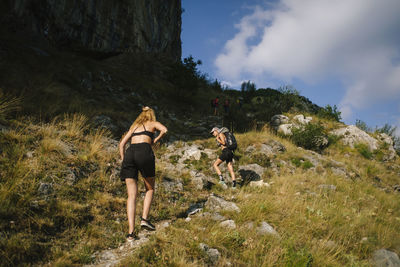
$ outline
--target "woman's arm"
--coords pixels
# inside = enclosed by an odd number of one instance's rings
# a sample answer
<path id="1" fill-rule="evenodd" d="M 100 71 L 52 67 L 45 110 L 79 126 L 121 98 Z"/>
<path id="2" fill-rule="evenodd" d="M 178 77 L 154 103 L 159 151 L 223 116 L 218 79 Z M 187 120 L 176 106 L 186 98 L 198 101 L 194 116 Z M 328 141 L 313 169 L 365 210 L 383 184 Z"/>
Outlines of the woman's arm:
<path id="1" fill-rule="evenodd" d="M 122 139 L 119 144 L 119 151 L 121 158 L 122 161 L 124 159 L 124 155 L 125 149 L 124 149 L 126 144 L 131 137 L 132 133 L 133 130 L 129 130 Z"/>
<path id="2" fill-rule="evenodd" d="M 221 145 L 225 146 L 226 144 L 226 139 L 224 134 L 223 133 L 219 133 L 217 136 L 217 140 Z"/>
<path id="3" fill-rule="evenodd" d="M 154 139 L 154 143 L 158 142 L 167 132 L 168 130 L 164 125 L 159 122 L 155 122 L 154 126 L 156 130 L 157 130 L 161 133 Z"/>

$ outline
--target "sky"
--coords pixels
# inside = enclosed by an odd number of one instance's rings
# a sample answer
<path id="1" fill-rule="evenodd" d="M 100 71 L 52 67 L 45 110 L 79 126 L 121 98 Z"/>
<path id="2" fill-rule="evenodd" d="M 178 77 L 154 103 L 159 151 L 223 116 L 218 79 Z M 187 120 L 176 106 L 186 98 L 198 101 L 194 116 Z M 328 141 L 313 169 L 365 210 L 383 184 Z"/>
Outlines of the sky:
<path id="1" fill-rule="evenodd" d="M 355 124 L 356 119 L 364 121 L 369 127 L 382 126 L 387 123 L 397 127 L 397 134 L 400 135 L 400 31 L 399 0 L 235 0 L 182 0 L 182 57 L 192 56 L 204 63 L 198 68 L 212 79 L 217 79 L 231 88 L 239 89 L 242 81 L 252 80 L 258 88 L 277 88 L 281 86 L 290 85 L 319 106 L 337 105 L 346 124 Z"/>

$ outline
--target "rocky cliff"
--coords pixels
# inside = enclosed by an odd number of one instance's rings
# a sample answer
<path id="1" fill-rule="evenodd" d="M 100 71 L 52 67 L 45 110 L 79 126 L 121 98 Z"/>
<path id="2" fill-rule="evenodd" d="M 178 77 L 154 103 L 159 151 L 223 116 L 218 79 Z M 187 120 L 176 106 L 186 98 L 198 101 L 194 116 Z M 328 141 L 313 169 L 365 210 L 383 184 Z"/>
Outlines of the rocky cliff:
<path id="1" fill-rule="evenodd" d="M 108 54 L 123 52 L 131 52 L 163 54 L 171 57 L 176 60 L 181 58 L 181 42 L 180 38 L 181 26 L 181 0 L 120 0 L 116 1 L 100 0 L 6 0 L 0 5 L 3 25 L 18 25 L 16 30 L 27 29 L 44 37 L 57 46 Z"/>

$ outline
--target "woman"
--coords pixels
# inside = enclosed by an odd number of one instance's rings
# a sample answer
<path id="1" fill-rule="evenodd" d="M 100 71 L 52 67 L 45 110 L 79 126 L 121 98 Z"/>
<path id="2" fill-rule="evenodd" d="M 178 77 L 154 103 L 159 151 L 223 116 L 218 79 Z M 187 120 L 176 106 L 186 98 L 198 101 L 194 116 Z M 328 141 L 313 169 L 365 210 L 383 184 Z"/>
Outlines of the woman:
<path id="1" fill-rule="evenodd" d="M 141 227 L 150 230 L 155 230 L 155 226 L 150 223 L 148 219 L 148 215 L 154 192 L 155 176 L 155 157 L 150 144 L 156 144 L 167 132 L 167 128 L 156 120 L 154 110 L 148 107 L 144 107 L 141 114 L 137 117 L 127 133 L 123 137 L 119 145 L 119 150 L 122 161 L 122 166 L 120 175 L 122 180 L 126 183 L 128 195 L 127 204 L 127 212 L 129 228 L 129 233 L 127 236 L 127 241 L 132 241 L 137 238 L 134 232 L 134 228 L 136 208 L 136 200 L 138 191 L 137 184 L 139 171 L 144 179 L 146 191 L 143 207 L 143 213 L 141 219 Z M 125 152 L 124 147 L 130 138 L 131 144 Z M 156 130 L 161 133 L 154 139 L 154 133 Z"/>

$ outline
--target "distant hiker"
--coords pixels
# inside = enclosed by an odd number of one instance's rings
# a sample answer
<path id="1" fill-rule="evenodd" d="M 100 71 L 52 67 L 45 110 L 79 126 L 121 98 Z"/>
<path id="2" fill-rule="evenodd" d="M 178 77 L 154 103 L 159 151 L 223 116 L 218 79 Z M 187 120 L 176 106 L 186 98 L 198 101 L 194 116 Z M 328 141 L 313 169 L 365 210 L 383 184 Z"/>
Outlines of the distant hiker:
<path id="1" fill-rule="evenodd" d="M 239 97 L 236 102 L 237 102 L 238 108 L 241 109 L 242 107 L 242 101 L 240 97 Z"/>
<path id="2" fill-rule="evenodd" d="M 215 127 L 209 132 L 216 137 L 217 144 L 222 148 L 222 152 L 218 159 L 214 162 L 213 166 L 219 177 L 221 183 L 225 183 L 221 172 L 218 166 L 225 161 L 231 177 L 233 185 L 231 186 L 236 189 L 236 180 L 232 162 L 233 158 L 233 153 L 237 146 L 236 140 L 232 133 L 225 127 L 221 128 Z"/>
<path id="3" fill-rule="evenodd" d="M 215 111 L 215 99 L 211 99 L 211 108 L 214 113 Z"/>
<path id="4" fill-rule="evenodd" d="M 218 109 L 219 101 L 219 97 L 217 96 L 214 100 L 213 105 L 214 103 L 214 115 L 218 115 Z"/>
<path id="5" fill-rule="evenodd" d="M 225 114 L 228 114 L 229 112 L 229 100 L 227 99 L 226 98 L 223 105 Z"/>
<path id="6" fill-rule="evenodd" d="M 154 110 L 148 107 L 144 107 L 141 113 L 132 124 L 128 132 L 123 137 L 119 145 L 119 150 L 122 161 L 122 165 L 120 174 L 121 180 L 126 182 L 128 196 L 127 203 L 127 213 L 129 228 L 129 232 L 127 236 L 127 241 L 132 241 L 137 238 L 134 232 L 135 227 L 136 201 L 138 190 L 137 183 L 139 170 L 144 180 L 146 191 L 143 206 L 143 212 L 140 223 L 141 227 L 150 230 L 155 230 L 155 226 L 151 224 L 148 218 L 150 207 L 154 193 L 155 177 L 155 157 L 151 145 L 157 143 L 167 132 L 167 128 L 159 122 L 156 121 Z M 125 146 L 129 139 L 131 144 L 125 152 Z M 154 134 L 156 130 L 161 133 L 155 138 Z"/>

